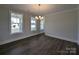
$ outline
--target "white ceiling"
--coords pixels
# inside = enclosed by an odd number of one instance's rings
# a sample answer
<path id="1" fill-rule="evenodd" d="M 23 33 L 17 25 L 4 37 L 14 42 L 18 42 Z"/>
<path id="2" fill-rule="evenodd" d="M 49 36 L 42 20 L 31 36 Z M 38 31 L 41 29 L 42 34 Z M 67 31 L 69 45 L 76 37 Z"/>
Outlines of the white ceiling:
<path id="1" fill-rule="evenodd" d="M 4 5 L 4 6 L 12 8 L 19 9 L 23 11 L 31 13 L 35 15 L 45 15 L 51 13 L 53 13 L 65 10 L 76 8 L 78 6 L 75 4 L 40 4 L 40 6 L 37 5 L 39 4 L 10 4 L 8 5 Z"/>

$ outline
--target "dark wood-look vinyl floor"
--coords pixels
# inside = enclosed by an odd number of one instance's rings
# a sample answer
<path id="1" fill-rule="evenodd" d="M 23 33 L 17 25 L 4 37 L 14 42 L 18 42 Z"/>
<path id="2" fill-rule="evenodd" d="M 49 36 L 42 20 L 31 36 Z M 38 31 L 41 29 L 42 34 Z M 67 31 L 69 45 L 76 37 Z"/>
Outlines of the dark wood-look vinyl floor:
<path id="1" fill-rule="evenodd" d="M 74 55 L 78 54 L 77 49 L 77 44 L 72 42 L 67 41 L 55 38 L 54 38 L 47 36 L 43 35 L 45 34 L 40 34 L 35 36 L 34 36 L 20 40 L 6 44 L 0 46 L 0 55 Z"/>

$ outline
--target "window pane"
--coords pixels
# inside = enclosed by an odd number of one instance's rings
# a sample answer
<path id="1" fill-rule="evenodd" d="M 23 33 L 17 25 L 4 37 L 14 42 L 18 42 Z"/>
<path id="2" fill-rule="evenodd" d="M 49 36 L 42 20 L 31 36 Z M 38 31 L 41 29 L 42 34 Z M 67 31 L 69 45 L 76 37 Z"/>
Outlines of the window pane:
<path id="1" fill-rule="evenodd" d="M 31 27 L 35 28 L 36 26 L 35 25 L 31 25 Z"/>
<path id="2" fill-rule="evenodd" d="M 11 17 L 12 24 L 13 23 L 20 23 L 20 22 L 19 18 L 15 17 Z"/>
<path id="3" fill-rule="evenodd" d="M 19 31 L 20 27 L 18 24 L 13 24 L 11 25 L 12 29 L 12 33 L 19 32 L 20 30 Z"/>
<path id="4" fill-rule="evenodd" d="M 35 23 L 35 21 L 33 20 L 31 20 L 31 23 Z"/>

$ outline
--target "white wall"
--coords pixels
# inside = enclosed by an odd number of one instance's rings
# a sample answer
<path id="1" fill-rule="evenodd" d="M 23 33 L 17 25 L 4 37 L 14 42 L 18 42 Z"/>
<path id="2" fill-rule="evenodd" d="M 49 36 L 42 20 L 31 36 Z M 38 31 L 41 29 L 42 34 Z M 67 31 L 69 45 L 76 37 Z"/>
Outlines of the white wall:
<path id="1" fill-rule="evenodd" d="M 68 11 L 64 11 L 56 13 L 52 14 L 54 13 L 47 15 L 46 14 L 45 27 L 45 33 L 46 35 L 58 38 L 69 41 L 76 42 L 77 40 L 77 12 L 74 8 L 73 10 L 68 10 L 70 11 L 66 10 Z"/>
<path id="2" fill-rule="evenodd" d="M 30 19 L 31 15 L 26 13 L 22 11 L 16 10 L 16 12 L 20 12 L 23 13 L 23 18 L 24 16 L 23 21 L 23 33 L 19 33 L 15 34 L 11 35 L 13 34 L 10 34 L 10 13 L 8 12 L 10 12 L 9 8 L 6 8 L 0 7 L 0 45 L 3 44 L 14 41 L 24 38 L 30 36 L 35 35 L 41 33 L 37 30 L 36 32 L 31 32 L 30 29 Z M 13 10 L 13 9 L 12 8 L 12 10 Z M 38 25 L 38 24 L 37 23 L 37 25 Z M 37 28 L 38 28 L 38 27 L 37 26 Z"/>

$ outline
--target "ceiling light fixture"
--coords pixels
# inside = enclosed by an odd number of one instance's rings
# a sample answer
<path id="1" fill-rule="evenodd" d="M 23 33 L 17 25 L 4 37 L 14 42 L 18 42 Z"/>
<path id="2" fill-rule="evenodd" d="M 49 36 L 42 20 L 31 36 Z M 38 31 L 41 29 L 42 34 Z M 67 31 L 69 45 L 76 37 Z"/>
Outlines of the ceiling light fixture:
<path id="1" fill-rule="evenodd" d="M 35 19 L 43 19 L 43 16 L 35 16 Z"/>
<path id="2" fill-rule="evenodd" d="M 35 19 L 39 19 L 39 20 L 44 18 L 42 17 L 44 16 L 35 16 Z M 39 13 L 40 11 L 40 6 L 42 5 L 38 4 L 39 8 Z"/>

